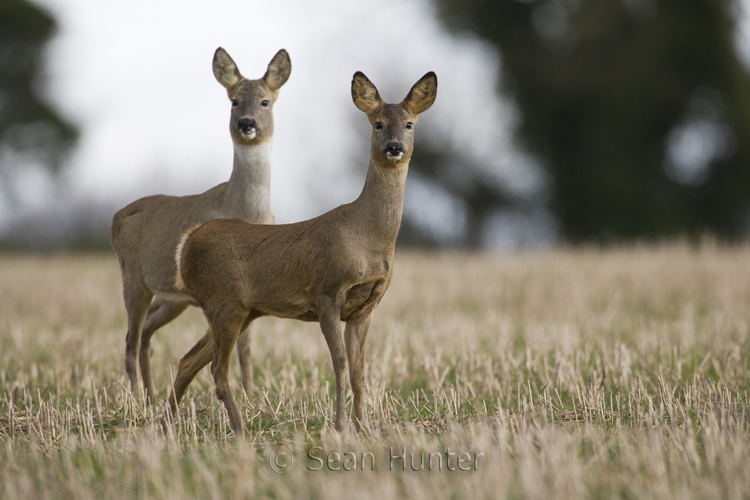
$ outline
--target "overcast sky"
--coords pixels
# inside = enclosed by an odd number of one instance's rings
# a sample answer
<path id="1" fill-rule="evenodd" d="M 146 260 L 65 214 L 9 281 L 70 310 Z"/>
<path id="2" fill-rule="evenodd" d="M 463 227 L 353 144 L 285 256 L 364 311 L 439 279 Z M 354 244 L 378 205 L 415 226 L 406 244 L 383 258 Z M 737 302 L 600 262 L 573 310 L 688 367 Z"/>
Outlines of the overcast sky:
<path id="1" fill-rule="evenodd" d="M 48 95 L 63 113 L 81 128 L 81 139 L 66 172 L 76 198 L 123 205 L 139 197 L 154 193 L 185 194 L 203 191 L 228 179 L 232 164 L 232 148 L 228 128 L 230 105 L 224 89 L 215 81 L 211 68 L 212 54 L 220 45 L 229 52 L 246 78 L 260 78 L 274 54 L 282 47 L 288 50 L 294 69 L 275 106 L 275 130 L 272 170 L 272 208 L 278 223 L 306 219 L 355 198 L 361 189 L 367 165 L 370 128 L 365 117 L 351 102 L 350 84 L 353 73 L 360 69 L 377 85 L 386 101 L 399 102 L 418 79 L 428 71 L 436 71 L 439 81 L 438 100 L 417 125 L 417 149 L 421 130 L 429 129 L 461 154 L 483 158 L 497 176 L 520 191 L 534 190 L 537 182 L 529 161 L 513 149 L 510 137 L 515 115 L 512 106 L 496 97 L 498 58 L 493 50 L 476 39 L 449 35 L 442 29 L 429 2 L 422 0 L 384 0 L 377 2 L 353 2 L 345 0 L 289 1 L 233 1 L 191 2 L 167 0 L 100 1 L 96 0 L 35 0 L 53 13 L 61 28 L 47 51 Z M 31 174 L 19 187 L 27 205 L 38 210 L 54 198 L 56 188 Z"/>
<path id="2" fill-rule="evenodd" d="M 398 102 L 426 71 L 436 71 L 439 81 L 438 100 L 418 123 L 416 148 L 427 129 L 461 155 L 473 156 L 492 170 L 491 174 L 518 192 L 534 192 L 540 185 L 533 163 L 510 142 L 516 115 L 513 105 L 496 95 L 499 59 L 493 49 L 475 38 L 446 34 L 428 0 L 382 0 L 374 3 L 343 0 L 229 1 L 196 2 L 168 0 L 101 1 L 97 0 L 34 0 L 52 12 L 59 24 L 59 32 L 48 48 L 46 92 L 63 114 L 79 126 L 82 136 L 67 168 L 68 195 L 32 171 L 16 186 L 27 210 L 46 211 L 64 198 L 89 201 L 114 210 L 142 196 L 158 193 L 179 195 L 200 192 L 228 179 L 232 164 L 232 148 L 228 128 L 230 105 L 224 89 L 215 80 L 210 66 L 215 49 L 221 45 L 229 52 L 246 78 L 260 78 L 274 54 L 283 46 L 291 55 L 293 71 L 276 104 L 271 203 L 278 223 L 309 218 L 355 198 L 361 189 L 367 164 L 369 129 L 366 119 L 351 103 L 350 84 L 353 73 L 360 69 L 377 85 L 386 101 Z M 407 187 L 406 209 L 421 210 L 418 216 L 439 228 L 452 205 L 428 190 Z M 739 52 L 750 62 L 750 9 L 744 8 L 738 40 Z M 9 221 L 0 204 L 0 228 Z"/>

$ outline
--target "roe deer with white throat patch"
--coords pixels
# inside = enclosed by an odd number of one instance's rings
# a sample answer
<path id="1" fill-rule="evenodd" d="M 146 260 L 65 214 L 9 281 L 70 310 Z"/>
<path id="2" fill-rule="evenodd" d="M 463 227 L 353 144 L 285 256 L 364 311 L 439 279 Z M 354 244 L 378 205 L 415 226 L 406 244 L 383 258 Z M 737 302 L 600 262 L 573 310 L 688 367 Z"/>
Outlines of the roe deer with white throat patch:
<path id="1" fill-rule="evenodd" d="M 138 361 L 148 402 L 155 397 L 150 368 L 151 338 L 155 331 L 173 320 L 195 301 L 183 290 L 175 287 L 174 278 L 175 268 L 174 255 L 182 234 L 190 227 L 216 218 L 235 218 L 259 224 L 274 224 L 274 217 L 270 210 L 270 160 L 274 128 L 273 107 L 281 87 L 291 75 L 291 62 L 286 50 L 280 50 L 271 61 L 264 76 L 256 81 L 243 78 L 229 54 L 222 48 L 217 48 L 213 60 L 213 71 L 216 78 L 226 89 L 231 103 L 230 131 L 234 149 L 233 171 L 229 180 L 201 194 L 181 197 L 160 195 L 141 198 L 117 212 L 113 219 L 111 238 L 120 265 L 123 281 L 123 293 L 128 319 L 126 346 L 126 369 L 133 393 L 137 394 Z M 249 391 L 250 371 L 250 333 L 248 328 L 237 341 L 244 388 Z"/>

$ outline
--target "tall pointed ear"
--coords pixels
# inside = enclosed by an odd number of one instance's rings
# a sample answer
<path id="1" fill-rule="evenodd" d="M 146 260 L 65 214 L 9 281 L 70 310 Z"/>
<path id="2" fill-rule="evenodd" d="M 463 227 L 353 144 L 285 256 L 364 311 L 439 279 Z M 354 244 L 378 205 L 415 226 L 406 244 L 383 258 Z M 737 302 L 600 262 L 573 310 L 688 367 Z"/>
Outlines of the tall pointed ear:
<path id="1" fill-rule="evenodd" d="M 238 69 L 235 63 L 229 55 L 223 48 L 219 47 L 215 52 L 213 60 L 213 71 L 217 81 L 225 87 L 229 92 L 243 78 Z"/>
<path id="2" fill-rule="evenodd" d="M 376 88 L 372 83 L 362 72 L 359 71 L 354 74 L 351 89 L 353 101 L 356 107 L 367 114 L 369 116 L 384 103 Z"/>
<path id="3" fill-rule="evenodd" d="M 278 51 L 269 64 L 266 72 L 262 79 L 266 84 L 276 98 L 279 90 L 287 81 L 290 76 L 292 67 L 290 58 L 285 48 Z"/>
<path id="4" fill-rule="evenodd" d="M 436 99 L 437 87 L 437 78 L 434 72 L 428 72 L 414 85 L 405 98 L 403 102 L 416 116 L 430 108 Z"/>

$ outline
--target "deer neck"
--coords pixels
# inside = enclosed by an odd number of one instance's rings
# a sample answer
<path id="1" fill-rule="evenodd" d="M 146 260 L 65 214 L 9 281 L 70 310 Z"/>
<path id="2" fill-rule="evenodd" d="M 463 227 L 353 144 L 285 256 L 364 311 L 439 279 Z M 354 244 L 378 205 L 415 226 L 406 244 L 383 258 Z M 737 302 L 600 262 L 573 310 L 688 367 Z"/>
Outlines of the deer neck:
<path id="1" fill-rule="evenodd" d="M 399 231 L 403 210 L 404 192 L 408 168 L 408 164 L 397 168 L 385 168 L 376 166 L 371 159 L 368 169 L 365 184 L 362 192 L 355 202 L 356 223 L 366 230 L 365 237 L 376 241 L 385 249 L 392 251 Z"/>
<path id="2" fill-rule="evenodd" d="M 244 145 L 233 143 L 234 151 L 233 170 L 224 192 L 224 207 L 245 219 L 257 218 L 270 211 L 270 198 L 271 162 L 272 140 L 258 145 Z"/>

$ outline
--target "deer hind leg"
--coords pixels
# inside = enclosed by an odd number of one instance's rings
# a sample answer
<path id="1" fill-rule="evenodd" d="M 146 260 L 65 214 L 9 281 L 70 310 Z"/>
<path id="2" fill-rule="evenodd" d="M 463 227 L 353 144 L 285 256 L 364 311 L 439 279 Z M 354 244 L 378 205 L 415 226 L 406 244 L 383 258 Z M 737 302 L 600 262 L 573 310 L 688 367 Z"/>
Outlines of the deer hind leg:
<path id="1" fill-rule="evenodd" d="M 318 299 L 317 304 L 318 315 L 321 329 L 329 348 L 331 354 L 336 383 L 336 413 L 335 430 L 340 432 L 344 430 L 346 425 L 345 396 L 345 389 L 346 367 L 347 362 L 342 333 L 340 317 L 341 313 L 340 307 L 336 307 L 335 302 L 329 297 L 325 296 Z"/>
<path id="2" fill-rule="evenodd" d="M 131 383 L 131 390 L 136 397 L 140 394 L 138 390 L 138 376 L 137 359 L 142 329 L 149 305 L 152 299 L 153 295 L 144 285 L 138 286 L 128 286 L 127 281 L 124 285 L 124 295 L 125 303 L 128 319 L 128 327 L 126 339 L 126 354 L 125 359 L 126 371 Z"/>
<path id="3" fill-rule="evenodd" d="M 229 368 L 232 352 L 240 334 L 249 323 L 250 319 L 246 311 L 223 311 L 215 317 L 209 317 L 210 328 L 213 334 L 214 346 L 214 357 L 211 368 L 216 386 L 217 398 L 223 402 L 236 438 L 241 439 L 247 436 L 247 431 L 234 399 L 229 379 Z"/>
<path id="4" fill-rule="evenodd" d="M 153 403 L 155 396 L 155 392 L 152 380 L 150 359 L 152 354 L 152 349 L 150 344 L 151 338 L 158 329 L 172 321 L 180 315 L 187 307 L 188 303 L 181 303 L 169 302 L 163 299 L 156 297 L 150 305 L 142 330 L 139 354 L 139 364 L 144 388 L 146 392 L 147 402 Z"/>
<path id="5" fill-rule="evenodd" d="M 371 313 L 346 322 L 345 336 L 347 356 L 349 365 L 349 375 L 354 397 L 353 401 L 356 421 L 355 422 L 358 428 L 367 427 L 368 423 L 364 398 L 366 390 L 365 381 L 365 346 L 371 318 Z"/>
<path id="6" fill-rule="evenodd" d="M 178 371 L 175 378 L 173 390 L 170 400 L 170 407 L 172 414 L 176 413 L 177 407 L 188 387 L 199 371 L 213 360 L 214 356 L 214 340 L 210 327 L 198 343 L 180 360 Z"/>
<path id="7" fill-rule="evenodd" d="M 215 346 L 212 332 L 209 328 L 204 336 L 180 361 L 178 371 L 174 383 L 174 389 L 170 399 L 170 406 L 173 414 L 190 384 L 200 370 L 208 364 L 214 359 L 214 352 Z M 247 336 L 246 355 L 249 361 L 249 326 L 243 332 L 237 342 L 238 347 L 242 342 L 243 336 Z M 246 373 L 243 368 L 243 380 Z M 239 360 L 242 362 L 242 355 Z"/>
<path id="8" fill-rule="evenodd" d="M 252 383 L 251 345 L 251 337 L 252 325 L 250 322 L 240 335 L 237 341 L 237 347 L 238 357 L 240 365 L 242 377 L 242 387 L 247 394 L 251 391 Z"/>

